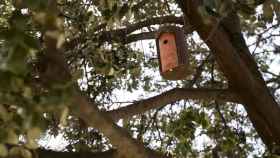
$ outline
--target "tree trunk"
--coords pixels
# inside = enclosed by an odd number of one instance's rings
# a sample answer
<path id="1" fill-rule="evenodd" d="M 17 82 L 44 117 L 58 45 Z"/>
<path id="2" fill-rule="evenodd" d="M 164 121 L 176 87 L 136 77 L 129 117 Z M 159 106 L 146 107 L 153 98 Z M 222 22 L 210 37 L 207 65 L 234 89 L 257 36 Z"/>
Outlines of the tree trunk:
<path id="1" fill-rule="evenodd" d="M 202 0 L 190 0 L 186 1 L 182 0 L 176 0 L 184 13 L 185 16 L 211 50 L 215 57 L 220 67 L 232 86 L 232 88 L 240 97 L 244 103 L 245 108 L 251 121 L 252 121 L 253 125 L 267 147 L 271 149 L 275 144 L 280 146 L 280 126 L 277 125 L 280 121 L 280 108 L 272 96 L 264 83 L 262 76 L 257 75 L 261 73 L 256 68 L 249 67 L 253 64 L 256 64 L 248 50 L 247 45 L 245 50 L 236 47 L 237 45 L 232 41 L 229 33 L 222 27 L 221 28 L 219 20 L 215 17 L 209 17 L 212 23 L 205 24 L 198 10 L 199 7 L 202 7 Z"/>

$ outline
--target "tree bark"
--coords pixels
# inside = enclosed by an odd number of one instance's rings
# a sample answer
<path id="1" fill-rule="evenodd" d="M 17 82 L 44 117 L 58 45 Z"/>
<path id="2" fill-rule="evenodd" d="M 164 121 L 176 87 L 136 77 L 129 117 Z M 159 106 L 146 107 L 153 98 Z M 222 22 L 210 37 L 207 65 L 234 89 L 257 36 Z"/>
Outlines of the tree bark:
<path id="1" fill-rule="evenodd" d="M 77 85 L 75 83 L 71 88 L 71 94 L 72 104 L 71 109 L 75 114 L 86 122 L 88 126 L 93 127 L 97 129 L 107 137 L 108 137 L 113 146 L 118 149 L 116 154 L 118 158 L 158 158 L 167 157 L 153 151 L 147 150 L 142 142 L 139 142 L 132 138 L 127 131 L 120 127 L 116 125 L 112 119 L 103 112 L 101 112 L 95 104 L 89 102 L 88 98 L 82 95 Z M 61 54 L 62 49 L 57 46 L 58 38 L 52 34 L 57 33 L 61 33 L 63 30 L 54 23 L 51 23 L 46 26 L 46 31 L 44 35 L 45 54 L 41 59 L 41 63 L 42 71 L 40 71 L 40 77 L 45 86 L 52 89 L 53 85 L 60 84 L 65 84 L 71 82 L 72 77 L 70 72 L 65 61 L 62 52 Z M 49 8 L 53 11 L 54 15 L 56 12 L 56 1 L 51 0 Z"/>
<path id="2" fill-rule="evenodd" d="M 252 70 L 252 67 L 249 67 L 251 63 L 256 61 L 251 61 L 252 58 L 247 57 L 252 55 L 242 49 L 236 48 L 236 44 L 232 43 L 230 35 L 221 27 L 219 27 L 219 20 L 215 17 L 209 17 L 212 22 L 208 24 L 204 23 L 203 19 L 198 10 L 203 5 L 201 0 L 190 0 L 186 1 L 182 0 L 177 0 L 178 3 L 191 25 L 195 26 L 195 29 L 211 50 L 215 57 L 221 69 L 232 85 L 232 89 L 240 96 L 244 103 L 247 112 L 256 130 L 269 149 L 275 144 L 280 145 L 280 126 L 278 125 L 280 121 L 280 108 L 270 93 L 263 81 L 263 78 L 254 73 L 259 70 Z"/>
<path id="3" fill-rule="evenodd" d="M 97 153 L 89 152 L 67 152 L 55 151 L 40 149 L 39 149 L 35 151 L 38 156 L 38 158 L 118 158 L 116 150 L 110 150 L 102 152 L 95 152 Z"/>
<path id="4" fill-rule="evenodd" d="M 164 16 L 162 17 L 158 17 L 146 19 L 146 20 L 131 24 L 129 24 L 123 28 L 114 30 L 107 31 L 103 31 L 97 30 L 95 35 L 91 37 L 98 37 L 98 39 L 93 39 L 98 41 L 99 43 L 116 41 L 121 42 L 125 44 L 137 41 L 138 40 L 149 39 L 153 39 L 155 36 L 154 32 L 150 32 L 135 34 L 130 34 L 135 31 L 148 26 L 154 25 L 165 24 L 169 23 L 176 24 L 184 25 L 183 17 L 169 16 Z M 79 37 L 77 37 L 65 43 L 65 46 L 64 46 L 66 50 L 70 50 L 72 49 L 83 40 Z"/>
<path id="5" fill-rule="evenodd" d="M 118 152 L 117 150 L 112 149 L 107 151 L 99 152 L 69 152 L 55 151 L 42 149 L 38 149 L 33 153 L 36 153 L 38 157 L 39 158 L 126 158 L 124 157 L 119 157 Z M 147 149 L 148 153 L 149 153 L 149 157 L 146 158 L 171 158 L 168 156 L 163 156 L 159 153 L 156 152 L 149 149 Z M 133 157 L 128 157 L 131 158 L 135 158 Z M 144 158 L 146 157 L 141 157 Z"/>
<path id="6" fill-rule="evenodd" d="M 140 114 L 152 109 L 157 109 L 162 107 L 173 102 L 184 99 L 190 99 L 211 100 L 217 100 L 227 102 L 231 102 L 240 103 L 242 102 L 233 92 L 229 90 L 215 89 L 210 89 L 202 88 L 198 89 L 186 88 L 175 88 L 173 89 L 156 96 L 140 101 L 138 101 L 134 103 L 124 107 L 114 110 L 106 112 L 113 120 L 117 120 L 121 118 L 126 119 L 134 115 Z"/>

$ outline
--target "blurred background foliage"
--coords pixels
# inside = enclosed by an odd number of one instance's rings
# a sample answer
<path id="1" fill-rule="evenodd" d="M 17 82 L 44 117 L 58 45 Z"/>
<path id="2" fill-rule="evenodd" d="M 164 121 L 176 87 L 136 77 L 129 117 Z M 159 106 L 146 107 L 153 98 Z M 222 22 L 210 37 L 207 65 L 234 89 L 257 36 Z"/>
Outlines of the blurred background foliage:
<path id="1" fill-rule="evenodd" d="M 228 88 L 227 82 L 216 63 L 215 58 L 194 32 L 186 35 L 190 64 L 189 68 L 191 73 L 185 80 L 177 81 L 169 81 L 162 79 L 159 75 L 158 64 L 154 40 L 138 41 L 128 41 L 129 36 L 144 32 L 155 32 L 160 25 L 151 25 L 130 31 L 129 29 L 133 24 L 153 18 L 167 16 L 183 16 L 174 0 L 58 0 L 57 4 L 59 13 L 57 17 L 47 8 L 48 0 L 0 0 L 0 157 L 19 153 L 25 157 L 32 157 L 29 149 L 44 148 L 54 148 L 58 145 L 60 150 L 69 151 L 103 151 L 112 148 L 109 141 L 103 135 L 93 128 L 89 128 L 82 120 L 73 116 L 68 106 L 69 96 L 67 85 L 58 85 L 50 90 L 42 87 L 37 65 L 40 55 L 44 54 L 43 34 L 46 28 L 52 21 L 56 21 L 58 26 L 61 21 L 64 32 L 56 35 L 64 43 L 62 52 L 74 77 L 74 82 L 78 82 L 83 92 L 103 110 L 115 109 L 128 104 L 138 99 L 143 99 L 175 87 L 198 88 L 204 87 L 211 88 Z M 148 146 L 156 150 L 169 153 L 176 157 L 272 157 L 273 155 L 266 150 L 249 120 L 245 111 L 241 105 L 214 101 L 185 100 L 176 102 L 156 110 L 152 110 L 128 120 L 120 120 L 119 125 L 127 129 L 137 140 L 142 141 Z M 267 85 L 275 97 L 279 102 L 280 72 L 277 66 L 279 62 L 280 47 L 279 42 L 280 4 L 279 0 L 235 0 L 234 4 L 241 19 L 242 30 L 248 45 L 265 78 Z M 213 12 L 219 16 L 223 16 L 223 3 L 219 0 L 206 0 L 201 14 L 207 14 L 205 18 Z M 61 135 L 66 144 L 46 145 L 50 138 Z M 12 144 L 21 146 L 7 149 L 4 144 Z"/>

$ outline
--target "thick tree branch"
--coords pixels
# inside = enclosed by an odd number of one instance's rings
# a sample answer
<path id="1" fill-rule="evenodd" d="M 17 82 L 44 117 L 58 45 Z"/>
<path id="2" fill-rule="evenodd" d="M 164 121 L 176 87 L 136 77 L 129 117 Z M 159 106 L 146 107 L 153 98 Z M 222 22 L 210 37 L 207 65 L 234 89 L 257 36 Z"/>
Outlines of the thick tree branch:
<path id="1" fill-rule="evenodd" d="M 114 30 L 95 32 L 97 33 L 91 37 L 97 38 L 92 40 L 94 40 L 99 41 L 97 42 L 102 43 L 106 41 L 108 42 L 117 41 L 124 43 L 130 43 L 135 41 L 142 37 L 142 39 L 146 39 L 147 38 L 143 38 L 143 35 L 147 37 L 148 36 L 147 40 L 152 38 L 151 33 L 148 35 L 140 34 L 139 33 L 137 38 L 136 36 L 138 35 L 133 35 L 127 36 L 130 34 L 135 31 L 140 29 L 146 27 L 153 25 L 164 24 L 168 23 L 179 24 L 183 25 L 184 21 L 183 17 L 179 17 L 173 16 L 168 16 L 158 17 L 147 19 L 147 20 L 132 24 L 129 24 L 123 28 Z M 65 42 L 65 47 L 68 51 L 69 50 L 73 48 L 78 44 L 83 41 L 80 37 L 73 39 L 66 43 Z"/>
<path id="2" fill-rule="evenodd" d="M 153 32 L 154 31 L 150 32 L 144 32 L 137 34 L 132 34 L 128 36 L 123 39 L 125 42 L 122 42 L 126 44 L 138 41 L 143 40 L 155 39 L 155 33 L 157 32 Z"/>
<path id="3" fill-rule="evenodd" d="M 136 12 L 144 6 L 150 1 L 148 0 L 143 0 L 139 2 L 138 2 L 133 6 L 131 8 L 132 12 Z M 105 22 L 99 25 L 94 28 L 94 31 L 99 31 L 106 28 L 107 24 L 107 22 Z"/>
<path id="4" fill-rule="evenodd" d="M 163 157 L 155 152 L 148 151 L 141 142 L 138 142 L 131 137 L 128 132 L 121 128 L 116 125 L 111 118 L 104 113 L 100 111 L 95 104 L 89 102 L 88 98 L 82 95 L 77 85 L 72 87 L 72 96 L 71 98 L 74 106 L 71 107 L 73 112 L 74 112 L 89 125 L 97 129 L 109 138 L 110 142 L 118 149 L 117 156 L 123 158 L 145 158 L 154 157 L 152 158 Z M 44 67 L 40 73 L 40 77 L 44 79 L 43 83 L 44 82 L 47 87 L 51 87 L 55 84 L 60 83 L 62 84 L 71 81 L 71 75 L 60 49 L 57 47 L 58 39 L 52 35 L 53 33 L 57 33 L 62 31 L 57 25 L 53 24 L 48 24 L 44 38 L 45 42 L 45 56 L 41 58 Z M 56 13 L 55 6 L 55 1 L 51 1 L 53 6 L 50 6 L 54 13 Z"/>
<path id="5" fill-rule="evenodd" d="M 202 61 L 202 62 L 198 67 L 197 65 L 196 72 L 194 75 L 194 76 L 190 82 L 187 86 L 189 87 L 193 87 L 193 86 L 197 81 L 201 75 L 203 71 L 204 66 L 208 61 L 211 56 L 211 54 L 209 54 L 206 58 L 206 59 Z"/>
<path id="6" fill-rule="evenodd" d="M 42 149 L 38 149 L 34 151 L 34 155 L 36 152 L 36 156 L 35 154 L 34 157 L 43 158 L 119 158 L 116 150 L 110 150 L 102 152 L 67 152 L 57 151 Z"/>
<path id="7" fill-rule="evenodd" d="M 118 155 L 117 150 L 115 150 L 113 149 L 101 152 L 69 152 L 57 151 L 42 149 L 38 148 L 40 149 L 35 150 L 34 152 L 38 158 L 120 158 Z M 150 155 L 152 156 L 147 158 L 158 158 L 158 156 L 156 155 Z M 148 149 L 146 150 L 150 150 L 150 151 L 152 150 Z M 168 157 L 169 156 L 165 157 L 168 158 Z M 121 158 L 123 158 L 122 156 Z"/>
<path id="8" fill-rule="evenodd" d="M 235 43 L 231 39 L 230 35 L 221 27 L 216 27 L 220 24 L 217 19 L 213 17 L 209 17 L 212 23 L 206 25 L 197 9 L 202 5 L 202 0 L 191 0 L 187 1 L 181 0 L 177 0 L 181 7 L 184 13 L 188 18 L 190 22 L 214 54 L 219 65 L 231 84 L 233 89 L 243 100 L 248 114 L 254 126 L 266 145 L 270 147 L 275 144 L 280 145 L 280 126 L 276 125 L 280 123 L 280 109 L 264 83 L 262 77 L 258 75 L 257 70 L 253 70 L 255 65 L 252 65 L 252 58 L 249 57 L 250 55 L 246 48 L 244 49 L 237 48 Z"/>
<path id="9" fill-rule="evenodd" d="M 39 158 L 119 158 L 117 154 L 117 150 L 113 149 L 107 150 L 108 151 L 97 152 L 83 151 L 75 152 L 61 151 L 57 151 L 46 149 L 39 147 L 41 148 L 39 148 L 32 150 L 32 157 Z M 9 144 L 5 144 L 5 147 L 10 150 L 11 149 L 14 147 L 16 147 L 25 148 L 22 146 L 15 145 Z M 22 155 L 17 155 L 14 157 L 22 157 Z M 21 154 L 23 153 L 18 153 Z"/>
<path id="10" fill-rule="evenodd" d="M 142 28 L 147 27 L 153 25 L 163 24 L 167 23 L 171 23 L 184 25 L 184 21 L 182 17 L 178 17 L 171 15 L 169 16 L 157 17 L 148 19 L 144 21 L 139 22 L 134 24 L 127 25 L 125 28 L 117 30 L 123 32 L 125 32 L 127 34 L 131 33 Z"/>
<path id="11" fill-rule="evenodd" d="M 233 93 L 229 90 L 213 89 L 196 89 L 180 88 L 177 88 L 170 90 L 161 94 L 141 101 L 138 101 L 125 107 L 124 107 L 114 110 L 106 112 L 115 120 L 122 118 L 126 119 L 134 115 L 140 114 L 152 109 L 157 109 L 173 102 L 178 101 L 184 99 L 193 99 L 208 100 L 212 100 L 227 101 L 241 103 L 240 99 Z"/>
<path id="12" fill-rule="evenodd" d="M 79 93 L 73 96 L 74 103 L 78 105 L 80 109 L 79 113 L 79 117 L 83 119 L 88 125 L 93 127 L 99 130 L 106 136 L 107 136 L 112 144 L 117 147 L 118 152 L 120 157 L 123 158 L 132 158 L 130 157 L 137 158 L 147 158 L 151 157 L 156 158 L 161 158 L 165 156 L 146 149 L 142 143 L 135 140 L 131 138 L 131 137 L 126 130 L 117 126 L 110 117 L 107 116 L 106 113 L 102 112 L 98 110 L 96 105 L 90 103 L 85 97 L 80 95 L 80 93 Z"/>

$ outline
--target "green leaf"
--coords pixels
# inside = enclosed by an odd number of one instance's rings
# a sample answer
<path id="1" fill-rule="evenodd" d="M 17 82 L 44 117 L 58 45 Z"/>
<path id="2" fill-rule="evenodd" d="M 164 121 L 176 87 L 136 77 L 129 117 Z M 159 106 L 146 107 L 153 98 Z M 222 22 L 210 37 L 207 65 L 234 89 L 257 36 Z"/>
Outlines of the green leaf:
<path id="1" fill-rule="evenodd" d="M 38 50 L 40 47 L 39 41 L 33 37 L 28 35 L 24 35 L 23 39 L 24 37 L 24 43 L 28 48 L 32 48 Z"/>
<path id="2" fill-rule="evenodd" d="M 273 20 L 273 13 L 272 2 L 269 0 L 267 2 L 266 0 L 264 4 L 263 5 L 263 11 L 264 17 L 268 22 L 272 22 Z"/>
<path id="3" fill-rule="evenodd" d="M 60 119 L 60 123 L 62 126 L 66 126 L 67 122 L 67 120 L 69 113 L 69 108 L 68 107 L 64 107 L 61 113 Z"/>
<path id="4" fill-rule="evenodd" d="M 208 7 L 212 9 L 216 9 L 217 8 L 217 4 L 218 6 L 220 2 L 221 4 L 220 0 L 203 0 L 203 4 Z"/>
<path id="5" fill-rule="evenodd" d="M 5 142 L 6 138 L 7 140 L 8 132 L 4 129 L 2 130 L 0 130 L 0 142 Z"/>
<path id="6" fill-rule="evenodd" d="M 28 150 L 21 147 L 14 147 L 10 149 L 9 152 L 9 156 L 13 157 L 28 158 L 32 158 L 32 153 Z"/>
<path id="7" fill-rule="evenodd" d="M 49 0 L 24 0 L 25 6 L 32 9 L 37 10 L 41 10 L 47 7 L 48 1 Z"/>
<path id="8" fill-rule="evenodd" d="M 31 127 L 33 128 L 27 129 L 27 133 L 26 138 L 27 142 L 26 142 L 25 146 L 30 149 L 34 149 L 38 148 L 37 138 L 38 140 L 40 136 L 42 131 L 40 128 L 36 127 Z"/>
<path id="9" fill-rule="evenodd" d="M 16 46 L 10 53 L 8 59 L 7 67 L 6 68 L 10 71 L 16 74 L 21 75 L 25 75 L 27 72 L 27 62 L 26 64 L 27 51 L 26 49 L 22 47 Z"/>
<path id="10" fill-rule="evenodd" d="M 4 157 L 8 156 L 8 150 L 4 144 L 0 144 L 0 157 Z"/>
<path id="11" fill-rule="evenodd" d="M 16 135 L 15 131 L 10 129 L 9 131 L 8 129 L 8 135 L 6 141 L 6 143 L 11 144 L 18 144 L 19 140 L 19 138 L 17 134 Z"/>
<path id="12" fill-rule="evenodd" d="M 23 90 L 23 96 L 28 99 L 32 99 L 33 95 L 32 94 L 32 89 L 29 87 L 24 87 Z"/>
<path id="13" fill-rule="evenodd" d="M 20 31 L 24 31 L 26 29 L 29 18 L 29 17 L 26 16 L 22 14 L 20 10 L 15 10 L 12 15 L 10 19 L 8 20 L 10 20 L 10 24 L 12 28 L 19 31 L 20 29 Z"/>
<path id="14" fill-rule="evenodd" d="M 0 120 L 5 121 L 3 122 L 8 122 L 6 121 L 10 120 L 10 116 L 9 116 L 8 112 L 4 106 L 0 104 Z"/>

